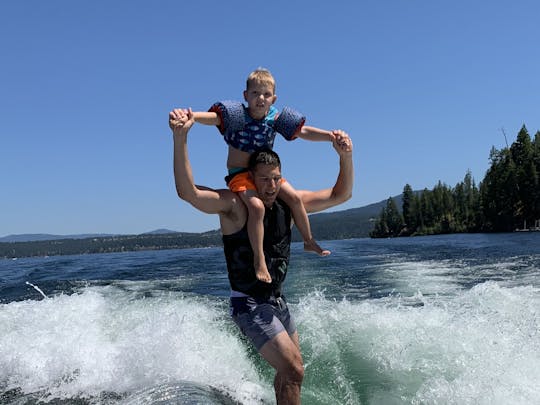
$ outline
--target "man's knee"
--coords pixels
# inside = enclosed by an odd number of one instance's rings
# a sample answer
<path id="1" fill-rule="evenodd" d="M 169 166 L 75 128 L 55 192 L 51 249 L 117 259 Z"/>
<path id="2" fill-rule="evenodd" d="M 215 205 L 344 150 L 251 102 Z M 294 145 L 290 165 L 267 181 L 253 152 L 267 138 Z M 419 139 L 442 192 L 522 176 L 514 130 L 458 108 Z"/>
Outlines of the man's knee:
<path id="1" fill-rule="evenodd" d="M 303 380 L 304 376 L 304 368 L 301 360 L 297 358 L 297 360 L 290 362 L 281 372 L 282 379 L 287 381 L 293 383 L 301 384 Z"/>

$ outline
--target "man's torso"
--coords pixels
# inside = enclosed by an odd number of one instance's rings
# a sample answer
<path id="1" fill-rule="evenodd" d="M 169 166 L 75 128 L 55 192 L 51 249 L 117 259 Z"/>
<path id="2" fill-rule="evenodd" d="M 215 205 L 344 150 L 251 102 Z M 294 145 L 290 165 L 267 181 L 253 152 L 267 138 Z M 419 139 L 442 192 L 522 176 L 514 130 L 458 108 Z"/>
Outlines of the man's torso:
<path id="1" fill-rule="evenodd" d="M 267 266 L 273 281 L 269 284 L 257 280 L 253 266 L 253 252 L 250 244 L 246 226 L 234 233 L 223 235 L 224 250 L 232 290 L 253 296 L 266 296 L 280 294 L 281 290 L 281 285 L 285 279 L 289 260 L 291 237 L 291 216 L 289 207 L 280 200 L 276 200 L 272 207 L 266 209 L 264 221 L 264 241 L 263 245 Z"/>

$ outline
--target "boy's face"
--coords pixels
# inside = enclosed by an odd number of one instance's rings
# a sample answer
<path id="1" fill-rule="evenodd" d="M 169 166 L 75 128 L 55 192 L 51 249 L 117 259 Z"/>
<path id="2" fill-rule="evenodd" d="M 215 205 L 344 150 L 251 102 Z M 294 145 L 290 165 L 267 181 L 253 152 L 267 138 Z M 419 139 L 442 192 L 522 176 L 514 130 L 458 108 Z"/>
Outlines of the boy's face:
<path id="1" fill-rule="evenodd" d="M 249 85 L 248 89 L 244 91 L 244 98 L 248 105 L 248 112 L 253 119 L 262 119 L 267 115 L 270 108 L 277 98 L 272 85 L 255 82 Z"/>

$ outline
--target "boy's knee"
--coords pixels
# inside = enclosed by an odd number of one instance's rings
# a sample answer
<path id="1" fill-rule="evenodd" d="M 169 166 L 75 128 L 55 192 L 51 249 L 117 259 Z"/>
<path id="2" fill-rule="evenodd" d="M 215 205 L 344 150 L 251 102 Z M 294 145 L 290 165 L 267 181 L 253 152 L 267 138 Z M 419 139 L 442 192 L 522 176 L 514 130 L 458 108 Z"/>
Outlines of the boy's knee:
<path id="1" fill-rule="evenodd" d="M 291 197 L 291 204 L 296 205 L 303 205 L 302 199 L 300 197 L 297 193 L 294 193 Z"/>
<path id="2" fill-rule="evenodd" d="M 249 215 L 264 216 L 265 211 L 265 207 L 264 204 L 260 199 L 256 198 L 250 198 L 247 204 Z"/>

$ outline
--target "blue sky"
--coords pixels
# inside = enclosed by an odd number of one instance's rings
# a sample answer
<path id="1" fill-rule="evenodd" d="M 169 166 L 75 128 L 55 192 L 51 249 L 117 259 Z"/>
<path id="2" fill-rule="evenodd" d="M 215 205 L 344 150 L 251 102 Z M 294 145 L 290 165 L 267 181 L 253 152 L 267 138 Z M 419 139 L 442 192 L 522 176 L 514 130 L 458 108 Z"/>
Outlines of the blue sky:
<path id="1" fill-rule="evenodd" d="M 271 70 L 277 81 L 277 107 L 290 106 L 305 113 L 308 124 L 328 129 L 341 128 L 349 132 L 354 141 L 356 177 L 353 199 L 336 209 L 359 207 L 399 194 L 407 182 L 415 189 L 431 188 L 440 180 L 453 187 L 470 170 L 479 183 L 488 168 L 490 147 L 504 147 L 503 127 L 511 143 L 524 123 L 532 136 L 540 127 L 540 33 L 538 26 L 540 3 L 533 1 L 477 1 L 393 0 L 324 2 L 315 6 L 309 1 L 242 2 L 238 1 L 27 1 L 23 0 L 0 3 L 0 172 L 1 179 L 0 236 L 25 233 L 141 233 L 160 228 L 196 232 L 219 228 L 218 217 L 202 214 L 176 197 L 172 172 L 172 138 L 167 125 L 168 110 L 177 105 L 205 111 L 215 100 L 241 99 L 248 73 L 261 65 Z M 316 189 L 331 186 L 337 174 L 337 158 L 329 144 L 276 140 L 275 149 L 282 156 L 284 176 L 298 189 Z M 196 183 L 218 188 L 224 186 L 226 147 L 216 128 L 194 126 L 189 142 Z"/>

